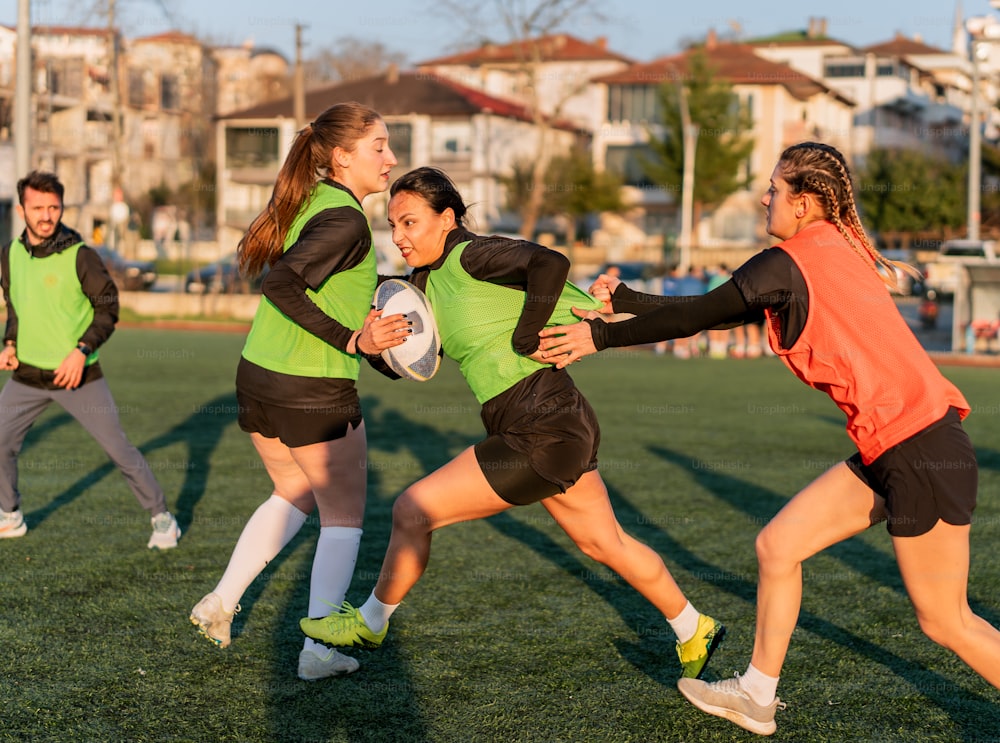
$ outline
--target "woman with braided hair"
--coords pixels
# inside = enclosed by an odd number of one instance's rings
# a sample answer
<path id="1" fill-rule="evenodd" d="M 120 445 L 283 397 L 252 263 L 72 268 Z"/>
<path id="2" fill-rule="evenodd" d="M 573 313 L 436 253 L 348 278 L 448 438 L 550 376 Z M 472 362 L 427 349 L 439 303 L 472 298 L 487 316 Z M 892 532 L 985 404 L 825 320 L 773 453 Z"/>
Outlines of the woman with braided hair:
<path id="1" fill-rule="evenodd" d="M 1000 631 L 972 612 L 967 599 L 971 515 L 976 503 L 977 465 L 972 446 L 960 423 L 970 411 L 964 396 L 939 372 L 897 311 L 888 288 L 896 274 L 867 238 L 858 217 L 848 168 L 842 155 L 831 146 L 807 141 L 784 150 L 761 202 L 767 209 L 767 232 L 783 242 L 751 258 L 723 285 L 699 298 L 663 298 L 651 309 L 652 297 L 635 293 L 613 279 L 601 276 L 590 291 L 606 302 L 606 312 L 637 314 L 632 320 L 604 323 L 601 313 L 576 312 L 585 322 L 542 330 L 542 350 L 560 368 L 606 347 L 663 341 L 718 326 L 744 323 L 764 314 L 771 348 L 804 383 L 828 394 L 847 416 L 847 431 L 858 452 L 831 468 L 791 499 L 755 539 L 759 573 L 755 643 L 747 673 L 714 683 L 682 678 L 677 687 L 699 709 L 764 736 L 775 732 L 776 687 L 799 612 L 802 592 L 802 563 L 814 554 L 886 520 L 899 568 L 922 630 L 934 641 L 954 652 L 993 686 L 1000 688 Z"/>

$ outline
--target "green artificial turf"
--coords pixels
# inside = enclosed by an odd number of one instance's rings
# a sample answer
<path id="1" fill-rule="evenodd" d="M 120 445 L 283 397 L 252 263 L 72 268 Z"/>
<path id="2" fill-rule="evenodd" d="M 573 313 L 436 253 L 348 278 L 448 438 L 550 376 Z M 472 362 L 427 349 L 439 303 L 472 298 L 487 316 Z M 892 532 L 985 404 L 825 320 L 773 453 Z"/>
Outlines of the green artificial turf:
<path id="1" fill-rule="evenodd" d="M 178 549 L 160 554 L 145 549 L 151 526 L 124 481 L 78 424 L 54 407 L 33 428 L 22 452 L 20 485 L 29 532 L 23 539 L 0 540 L 1 741 L 742 741 L 756 737 L 695 710 L 678 695 L 674 638 L 657 611 L 613 573 L 583 556 L 537 504 L 438 532 L 427 572 L 394 616 L 383 648 L 355 653 L 363 667 L 351 677 L 314 682 L 297 680 L 296 666 L 317 526 L 315 517 L 246 592 L 228 650 L 209 645 L 187 621 L 191 606 L 217 583 L 245 521 L 271 492 L 270 483 L 236 419 L 233 383 L 242 335 L 121 328 L 101 353 L 129 438 L 145 452 L 185 533 Z M 601 469 L 622 526 L 659 552 L 695 606 L 727 623 L 729 633 L 706 674 L 712 680 L 745 670 L 753 639 L 756 572 L 753 537 L 793 493 L 851 451 L 840 413 L 824 395 L 807 389 L 775 360 L 680 360 L 641 352 L 610 351 L 571 368 L 602 422 Z M 1000 741 L 1000 694 L 957 659 L 922 636 L 901 583 L 884 526 L 879 526 L 806 562 L 803 608 L 778 692 L 789 708 L 778 712 L 776 741 Z M 481 436 L 478 407 L 451 361 L 430 383 L 389 382 L 367 368 L 360 381 L 369 438 L 369 495 L 364 537 L 349 600 L 360 605 L 374 584 L 388 538 L 393 498 L 405 486 L 448 460 Z M 980 459 L 980 500 L 972 533 L 971 603 L 988 621 L 1000 626 L 1000 387 L 995 369 L 946 368 L 975 409 L 966 424 Z"/>

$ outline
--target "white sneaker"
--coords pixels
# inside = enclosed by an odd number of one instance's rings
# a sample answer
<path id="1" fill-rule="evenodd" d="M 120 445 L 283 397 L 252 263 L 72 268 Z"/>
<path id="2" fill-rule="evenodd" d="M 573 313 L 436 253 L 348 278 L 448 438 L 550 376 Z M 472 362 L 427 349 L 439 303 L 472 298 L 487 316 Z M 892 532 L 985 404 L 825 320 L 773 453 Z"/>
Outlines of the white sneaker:
<path id="1" fill-rule="evenodd" d="M 304 649 L 300 652 L 298 670 L 298 677 L 303 680 L 314 680 L 350 674 L 358 670 L 359 662 L 354 658 L 343 654 L 331 648 L 329 654 L 324 657 L 311 650 Z"/>
<path id="2" fill-rule="evenodd" d="M 769 705 L 759 705 L 739 686 L 739 673 L 733 678 L 709 683 L 692 678 L 681 678 L 677 685 L 679 690 L 686 699 L 703 712 L 727 719 L 745 729 L 760 735 L 771 735 L 776 731 L 775 714 L 776 709 L 785 709 L 786 704 L 776 697 Z"/>
<path id="3" fill-rule="evenodd" d="M 27 526 L 23 519 L 23 515 L 19 508 L 9 513 L 0 509 L 0 538 L 11 538 L 20 537 L 26 534 Z"/>
<path id="4" fill-rule="evenodd" d="M 153 517 L 151 520 L 153 531 L 147 545 L 148 549 L 158 549 L 163 550 L 175 548 L 181 535 L 181 531 L 174 516 L 168 512 L 164 512 Z"/>
<path id="5" fill-rule="evenodd" d="M 192 610 L 189 618 L 192 624 L 198 627 L 201 634 L 218 646 L 224 648 L 230 645 L 231 639 L 231 626 L 234 614 L 240 611 L 241 607 L 237 605 L 233 612 L 226 612 L 223 607 L 221 597 L 214 592 L 204 596 Z"/>

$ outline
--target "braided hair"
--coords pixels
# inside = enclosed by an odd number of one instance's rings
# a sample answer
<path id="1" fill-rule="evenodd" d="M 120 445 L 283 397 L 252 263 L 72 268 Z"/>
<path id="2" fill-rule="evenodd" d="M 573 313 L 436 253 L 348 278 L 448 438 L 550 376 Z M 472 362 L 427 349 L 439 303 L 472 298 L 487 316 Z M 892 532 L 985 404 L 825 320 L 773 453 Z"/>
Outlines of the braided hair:
<path id="1" fill-rule="evenodd" d="M 826 219 L 835 226 L 855 252 L 873 263 L 877 272 L 890 289 L 898 291 L 896 266 L 918 278 L 920 273 L 908 264 L 894 262 L 881 255 L 863 228 L 857 210 L 850 171 L 843 155 L 835 148 L 827 144 L 816 142 L 803 142 L 786 148 L 779 159 L 779 167 L 783 178 L 789 185 L 793 194 L 809 193 L 814 195 L 824 210 Z"/>

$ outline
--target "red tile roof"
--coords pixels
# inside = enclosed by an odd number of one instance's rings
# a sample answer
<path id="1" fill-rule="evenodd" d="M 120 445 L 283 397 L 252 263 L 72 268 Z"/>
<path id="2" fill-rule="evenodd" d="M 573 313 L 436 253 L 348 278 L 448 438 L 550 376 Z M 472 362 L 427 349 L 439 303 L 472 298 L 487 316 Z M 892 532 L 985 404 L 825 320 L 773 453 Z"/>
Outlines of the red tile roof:
<path id="1" fill-rule="evenodd" d="M 357 101 L 373 108 L 384 116 L 419 114 L 443 117 L 453 116 L 462 117 L 488 112 L 504 117 L 532 122 L 530 111 L 520 103 L 495 97 L 436 75 L 413 72 L 402 72 L 394 74 L 386 74 L 349 81 L 306 92 L 306 115 L 313 118 L 334 103 L 348 101 Z M 218 117 L 222 119 L 238 119 L 291 117 L 293 113 L 293 99 L 289 96 Z M 556 128 L 573 128 L 566 123 L 555 123 Z"/>
<path id="2" fill-rule="evenodd" d="M 594 42 L 588 42 L 568 34 L 551 34 L 534 39 L 502 44 L 487 43 L 475 49 L 432 59 L 419 63 L 419 66 L 450 65 L 478 65 L 490 63 L 503 63 L 514 64 L 530 58 L 536 49 L 540 51 L 543 61 L 590 61 L 611 60 L 632 63 L 632 59 L 607 50 L 605 38 L 599 39 Z"/>
<path id="3" fill-rule="evenodd" d="M 202 45 L 195 37 L 177 30 L 172 30 L 161 33 L 133 39 L 131 44 L 149 42 L 154 43 L 161 42 L 184 43 Z"/>
<path id="4" fill-rule="evenodd" d="M 892 40 L 865 47 L 863 51 L 877 54 L 893 56 L 920 55 L 946 54 L 950 52 L 929 45 L 920 40 L 908 38 L 898 33 Z"/>
<path id="5" fill-rule="evenodd" d="M 822 82 L 806 75 L 784 64 L 773 62 L 755 54 L 751 46 L 743 44 L 719 43 L 713 48 L 703 49 L 711 66 L 718 77 L 731 84 L 783 85 L 796 99 L 803 100 L 820 93 L 832 93 L 842 101 L 852 103 L 848 99 L 832 90 Z M 595 78 L 595 82 L 610 84 L 656 84 L 684 79 L 688 75 L 689 60 L 694 51 L 689 49 L 682 54 L 660 58 L 649 63 L 634 65 L 620 72 Z"/>

